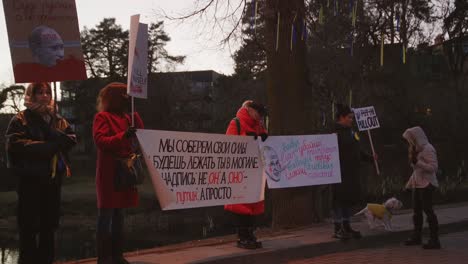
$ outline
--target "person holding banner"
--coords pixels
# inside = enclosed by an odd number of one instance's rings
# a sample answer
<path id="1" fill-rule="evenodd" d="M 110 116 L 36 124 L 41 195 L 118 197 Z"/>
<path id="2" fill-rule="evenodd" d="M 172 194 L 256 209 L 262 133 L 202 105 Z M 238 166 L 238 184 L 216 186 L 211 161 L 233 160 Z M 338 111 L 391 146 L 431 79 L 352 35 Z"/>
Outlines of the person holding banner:
<path id="1" fill-rule="evenodd" d="M 436 151 L 432 145 L 430 144 L 426 135 L 420 127 L 415 127 L 407 129 L 402 136 L 409 144 L 409 160 L 410 164 L 413 169 L 413 172 L 405 188 L 413 191 L 413 206 L 414 213 L 413 217 L 414 229 L 412 236 L 404 244 L 409 246 L 416 245 L 422 244 L 423 211 L 426 215 L 430 233 L 430 238 L 427 244 L 423 245 L 424 249 L 441 249 L 438 233 L 438 220 L 433 208 L 432 196 L 435 189 L 439 186 L 436 174 L 438 167 L 438 163 Z"/>
<path id="2" fill-rule="evenodd" d="M 25 101 L 26 110 L 20 112 L 13 117 L 6 132 L 6 144 L 8 165 L 12 170 L 14 175 L 18 180 L 17 192 L 18 198 L 17 220 L 19 231 L 19 258 L 18 263 L 23 264 L 35 263 L 50 264 L 54 262 L 55 254 L 55 232 L 59 225 L 61 192 L 62 179 L 64 175 L 70 176 L 69 161 L 67 155 L 68 151 L 76 144 L 76 136 L 66 120 L 56 114 L 51 87 L 48 83 L 32 83 L 26 88 Z"/>
<path id="3" fill-rule="evenodd" d="M 138 206 L 138 195 L 137 190 L 134 186 L 121 190 L 117 190 L 114 181 L 117 173 L 118 159 L 124 158 L 132 153 L 132 144 L 136 144 L 136 128 L 143 128 L 143 122 L 137 113 L 134 114 L 135 122 L 135 127 L 131 127 L 131 117 L 127 112 L 129 111 L 130 99 L 127 93 L 127 85 L 120 83 L 110 83 L 100 91 L 98 98 L 98 112 L 94 118 L 93 129 L 93 136 L 97 149 L 96 188 L 98 213 L 96 241 L 97 247 L 98 263 L 123 264 L 128 263 L 123 257 L 123 248 L 124 238 L 123 236 L 124 226 L 123 208 L 129 208 Z"/>
<path id="4" fill-rule="evenodd" d="M 248 204 L 239 204 L 225 205 L 225 210 L 231 212 L 234 217 L 234 223 L 236 227 L 238 235 L 238 240 L 237 245 L 239 248 L 252 249 L 262 248 L 262 243 L 258 241 L 254 233 L 255 229 L 255 221 L 257 216 L 264 213 L 264 201 L 260 201 L 260 202 Z M 230 123 L 227 129 L 226 135 L 254 136 L 257 140 L 259 136 L 263 142 L 268 138 L 267 132 L 263 125 L 263 120 L 267 113 L 266 107 L 253 101 L 250 100 L 243 103 L 242 107 L 238 111 L 235 118 Z"/>
<path id="5" fill-rule="evenodd" d="M 338 239 L 361 238 L 361 233 L 352 229 L 350 224 L 351 208 L 359 202 L 361 195 L 360 186 L 361 182 L 360 177 L 360 165 L 361 161 L 365 161 L 373 163 L 375 158 L 361 150 L 359 142 L 359 135 L 352 130 L 354 118 L 354 114 L 351 108 L 345 105 L 337 104 L 335 132 L 338 138 L 339 153 L 341 172 L 341 183 L 332 185 L 334 225 L 334 232 L 333 237 Z"/>

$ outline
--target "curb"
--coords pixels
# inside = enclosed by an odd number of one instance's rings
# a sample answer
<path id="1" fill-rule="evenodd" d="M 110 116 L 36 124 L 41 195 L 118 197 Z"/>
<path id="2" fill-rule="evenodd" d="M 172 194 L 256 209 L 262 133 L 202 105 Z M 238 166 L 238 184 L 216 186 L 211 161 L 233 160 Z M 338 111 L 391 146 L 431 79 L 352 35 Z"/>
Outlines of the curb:
<path id="1" fill-rule="evenodd" d="M 360 249 L 380 247 L 393 243 L 401 242 L 411 234 L 411 230 L 406 230 L 395 232 L 370 235 L 359 240 L 337 241 L 314 244 L 295 246 L 282 249 L 264 249 L 242 253 L 234 254 L 227 256 L 216 257 L 205 259 L 202 261 L 189 262 L 195 264 L 236 264 L 271 263 L 284 263 L 288 261 L 299 259 L 316 257 L 333 253 L 352 251 Z M 445 234 L 458 232 L 468 230 L 468 219 L 460 222 L 439 225 L 440 234 Z M 423 232 L 428 232 L 426 227 Z"/>

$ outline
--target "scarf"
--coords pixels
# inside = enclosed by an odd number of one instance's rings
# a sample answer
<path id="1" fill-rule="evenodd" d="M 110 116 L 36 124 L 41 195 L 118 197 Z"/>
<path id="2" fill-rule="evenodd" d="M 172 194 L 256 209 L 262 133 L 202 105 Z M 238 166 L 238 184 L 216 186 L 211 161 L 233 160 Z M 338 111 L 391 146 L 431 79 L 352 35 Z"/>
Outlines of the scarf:
<path id="1" fill-rule="evenodd" d="M 28 87 L 25 93 L 24 106 L 28 109 L 41 115 L 47 123 L 49 123 L 51 119 L 55 114 L 54 107 L 54 100 L 50 100 L 49 104 L 45 105 L 46 104 L 41 104 L 35 101 L 32 89 L 32 87 Z"/>

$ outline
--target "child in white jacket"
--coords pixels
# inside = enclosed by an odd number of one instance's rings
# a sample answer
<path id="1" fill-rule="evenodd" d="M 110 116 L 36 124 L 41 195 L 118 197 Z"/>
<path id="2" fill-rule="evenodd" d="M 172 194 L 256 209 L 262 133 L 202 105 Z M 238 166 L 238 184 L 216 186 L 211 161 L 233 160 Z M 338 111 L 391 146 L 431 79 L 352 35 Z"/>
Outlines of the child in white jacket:
<path id="1" fill-rule="evenodd" d="M 414 213 L 413 217 L 414 229 L 413 235 L 405 242 L 405 245 L 419 245 L 422 243 L 423 211 L 426 215 L 428 224 L 429 224 L 430 236 L 428 243 L 423 245 L 424 249 L 441 249 L 438 234 L 438 221 L 433 209 L 433 203 L 432 199 L 433 191 L 439 186 L 436 175 L 438 168 L 438 163 L 436 151 L 432 145 L 430 144 L 426 135 L 420 127 L 415 127 L 407 129 L 402 136 L 409 142 L 409 158 L 410 164 L 413 169 L 413 173 L 406 186 L 407 189 L 411 189 L 413 193 L 413 206 Z"/>

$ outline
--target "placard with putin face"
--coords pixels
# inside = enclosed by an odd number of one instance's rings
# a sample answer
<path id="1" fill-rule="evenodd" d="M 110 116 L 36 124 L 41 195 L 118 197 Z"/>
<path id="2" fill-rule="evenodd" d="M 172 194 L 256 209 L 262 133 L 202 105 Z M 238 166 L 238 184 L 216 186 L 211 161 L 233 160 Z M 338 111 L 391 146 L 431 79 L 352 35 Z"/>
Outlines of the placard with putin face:
<path id="1" fill-rule="evenodd" d="M 16 83 L 35 82 L 48 82 L 86 79 L 86 70 L 81 47 L 77 13 L 74 0 L 3 0 L 11 54 L 15 79 Z"/>
<path id="2" fill-rule="evenodd" d="M 262 143 L 259 139 L 260 155 L 264 171 L 263 172 L 264 176 L 267 180 L 268 188 L 272 189 L 332 184 L 341 182 L 341 173 L 339 155 L 338 142 L 336 134 L 324 134 L 322 135 L 277 136 L 269 136 L 267 140 Z"/>

